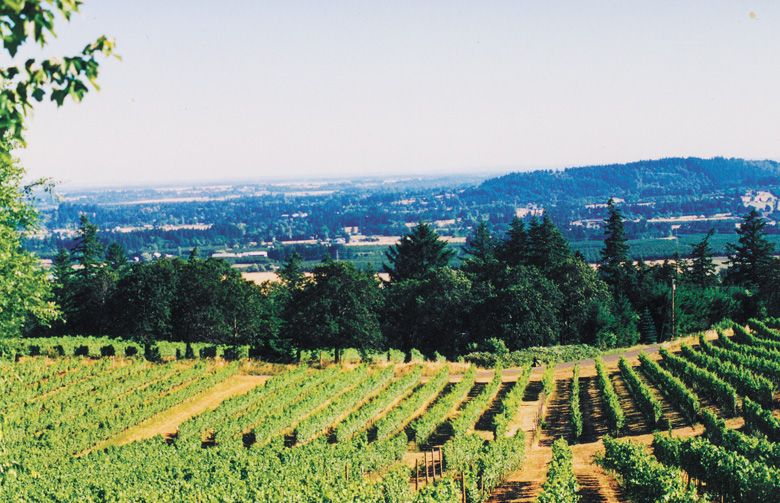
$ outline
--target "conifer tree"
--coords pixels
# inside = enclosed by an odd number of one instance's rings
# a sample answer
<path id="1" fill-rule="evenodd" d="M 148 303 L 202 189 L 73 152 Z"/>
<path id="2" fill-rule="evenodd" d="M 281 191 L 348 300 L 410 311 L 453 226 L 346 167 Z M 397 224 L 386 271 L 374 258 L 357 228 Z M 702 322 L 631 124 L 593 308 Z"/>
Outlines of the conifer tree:
<path id="1" fill-rule="evenodd" d="M 650 344 L 658 342 L 658 336 L 654 321 L 649 309 L 645 307 L 640 317 L 639 325 L 639 329 L 642 340 L 645 344 Z"/>
<path id="2" fill-rule="evenodd" d="M 291 290 L 295 290 L 301 286 L 305 278 L 303 267 L 303 258 L 297 252 L 293 252 L 285 261 L 279 271 L 278 275 L 287 287 Z"/>
<path id="3" fill-rule="evenodd" d="M 434 269 L 448 265 L 455 252 L 449 248 L 446 242 L 442 240 L 432 227 L 426 223 L 421 223 L 416 226 L 406 235 L 402 237 L 399 243 L 390 247 L 385 253 L 388 263 L 383 264 L 384 271 L 389 274 L 391 281 L 402 281 L 408 279 L 421 279 Z"/>
<path id="4" fill-rule="evenodd" d="M 628 255 L 629 247 L 626 241 L 622 214 L 611 198 L 607 203 L 608 215 L 605 221 L 605 234 L 604 247 L 601 252 L 601 259 L 599 271 L 601 277 L 607 284 L 614 288 L 620 284 L 624 276 L 625 266 L 628 261 Z"/>
<path id="5" fill-rule="evenodd" d="M 737 231 L 739 237 L 737 244 L 728 243 L 727 248 L 729 260 L 729 267 L 726 274 L 727 281 L 731 284 L 743 286 L 749 288 L 760 288 L 772 280 L 777 266 L 773 257 L 774 245 L 765 238 L 765 230 L 766 222 L 754 208 L 743 218 L 742 223 Z"/>
<path id="6" fill-rule="evenodd" d="M 528 235 L 528 263 L 539 268 L 544 272 L 548 272 L 562 264 L 571 257 L 571 253 L 568 243 L 561 233 L 546 213 L 540 222 L 536 219 L 532 220 Z"/>
<path id="7" fill-rule="evenodd" d="M 689 283 L 697 286 L 704 287 L 712 286 L 717 282 L 716 269 L 712 256 L 712 251 L 709 242 L 714 233 L 714 229 L 711 229 L 701 241 L 692 246 L 691 252 L 687 263 L 684 270 L 684 279 Z"/>
<path id="8" fill-rule="evenodd" d="M 98 226 L 91 223 L 86 215 L 82 214 L 80 217 L 80 223 L 78 231 L 78 236 L 73 253 L 74 260 L 80 267 L 78 270 L 78 275 L 84 278 L 92 277 L 100 267 L 102 263 L 103 253 L 103 247 L 97 238 Z"/>
<path id="9" fill-rule="evenodd" d="M 508 230 L 506 240 L 498 246 L 497 255 L 501 260 L 511 267 L 527 264 L 528 254 L 528 235 L 524 221 L 515 215 Z"/>
<path id="10" fill-rule="evenodd" d="M 465 259 L 462 267 L 464 271 L 471 274 L 476 277 L 486 279 L 492 277 L 497 264 L 496 253 L 496 244 L 487 224 L 483 221 L 478 224 L 474 231 L 467 239 L 463 250 L 465 255 Z"/>
<path id="11" fill-rule="evenodd" d="M 106 262 L 110 269 L 117 272 L 124 268 L 128 262 L 128 258 L 125 250 L 123 246 L 116 242 L 111 242 L 106 251 Z"/>

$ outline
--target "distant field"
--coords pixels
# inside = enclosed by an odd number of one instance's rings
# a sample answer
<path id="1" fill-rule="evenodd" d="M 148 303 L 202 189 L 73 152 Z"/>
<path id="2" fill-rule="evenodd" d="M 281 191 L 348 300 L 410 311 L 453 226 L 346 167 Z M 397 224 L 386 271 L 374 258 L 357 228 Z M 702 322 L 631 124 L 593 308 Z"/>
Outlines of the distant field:
<path id="1" fill-rule="evenodd" d="M 689 253 L 692 245 L 698 242 L 703 238 L 704 234 L 684 235 L 676 239 L 663 239 L 659 238 L 635 240 L 629 240 L 631 258 L 635 260 L 641 259 L 649 261 L 673 257 L 676 252 L 684 259 Z M 339 258 L 350 261 L 360 268 L 368 268 L 378 271 L 382 271 L 387 246 L 381 245 L 363 245 L 348 248 Z M 588 263 L 597 263 L 600 259 L 600 253 L 603 247 L 603 242 L 599 240 L 591 241 L 575 241 L 570 243 L 572 250 L 581 252 Z M 736 235 L 720 235 L 716 234 L 710 240 L 712 249 L 717 263 L 722 266 L 727 252 L 725 244 L 736 242 Z M 272 272 L 260 272 L 258 273 L 243 273 L 246 278 L 256 282 L 275 279 L 276 275 Z M 449 244 L 457 253 L 454 263 L 459 263 L 463 255 L 463 243 L 458 242 Z M 766 238 L 775 245 L 776 249 L 780 254 L 780 235 L 769 234 Z M 312 260 L 305 263 L 307 268 L 313 267 L 320 261 Z"/>
<path id="2" fill-rule="evenodd" d="M 683 235 L 676 239 L 666 239 L 658 238 L 634 240 L 629 240 L 631 258 L 635 260 L 639 259 L 648 260 L 672 257 L 675 253 L 679 253 L 681 257 L 686 257 L 690 252 L 692 245 L 698 242 L 703 238 L 705 234 L 693 234 L 691 235 Z M 594 263 L 600 260 L 600 252 L 603 247 L 603 241 L 577 241 L 571 242 L 572 249 L 583 254 L 588 262 Z M 738 237 L 734 234 L 729 235 L 715 234 L 710 241 L 714 256 L 726 256 L 726 243 L 736 243 Z M 778 252 L 780 252 L 780 235 L 772 234 L 766 236 L 768 240 L 774 244 Z"/>

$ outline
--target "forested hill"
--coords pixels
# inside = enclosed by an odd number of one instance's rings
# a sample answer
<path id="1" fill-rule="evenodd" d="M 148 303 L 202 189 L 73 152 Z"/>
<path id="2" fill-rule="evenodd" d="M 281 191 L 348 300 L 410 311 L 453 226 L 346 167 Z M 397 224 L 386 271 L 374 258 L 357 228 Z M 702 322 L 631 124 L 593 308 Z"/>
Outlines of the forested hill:
<path id="1" fill-rule="evenodd" d="M 570 203 L 577 199 L 600 200 L 615 196 L 628 200 L 651 197 L 683 195 L 698 195 L 747 188 L 768 188 L 780 186 L 780 163 L 773 161 L 754 161 L 736 158 L 720 158 L 706 159 L 691 157 L 687 158 L 669 158 L 628 163 L 515 173 L 489 179 L 464 194 L 475 198 L 511 198 L 522 202 L 549 205 L 564 202 Z"/>

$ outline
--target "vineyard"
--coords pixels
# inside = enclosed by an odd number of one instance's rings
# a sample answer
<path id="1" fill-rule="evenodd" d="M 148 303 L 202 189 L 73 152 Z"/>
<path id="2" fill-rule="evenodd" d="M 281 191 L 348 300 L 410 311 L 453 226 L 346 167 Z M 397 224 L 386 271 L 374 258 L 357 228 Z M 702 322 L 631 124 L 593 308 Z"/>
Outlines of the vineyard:
<path id="1" fill-rule="evenodd" d="M 259 367 L 243 358 L 211 357 L 208 351 L 192 359 L 171 346 L 162 363 L 151 363 L 122 349 L 109 351 L 104 340 L 85 351 L 89 341 L 58 343 L 57 351 L 34 349 L 14 362 L 1 361 L 0 399 L 2 438 L 0 445 L 0 500 L 5 501 L 450 501 L 454 502 L 513 501 L 776 501 L 780 490 L 780 417 L 778 404 L 780 379 L 780 330 L 776 320 L 752 321 L 745 327 L 735 326 L 653 348 L 540 367 L 482 369 L 462 363 L 399 363 L 393 358 L 367 363 Z M 174 427 L 157 427 L 172 417 L 178 418 Z"/>

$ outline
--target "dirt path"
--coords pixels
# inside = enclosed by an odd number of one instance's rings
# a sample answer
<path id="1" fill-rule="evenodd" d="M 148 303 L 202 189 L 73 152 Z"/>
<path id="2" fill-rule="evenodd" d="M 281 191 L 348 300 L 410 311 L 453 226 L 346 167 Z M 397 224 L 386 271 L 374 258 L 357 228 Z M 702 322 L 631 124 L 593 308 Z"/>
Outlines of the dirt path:
<path id="1" fill-rule="evenodd" d="M 574 475 L 577 479 L 582 503 L 593 502 L 623 502 L 628 501 L 622 493 L 615 479 L 608 474 L 599 466 L 594 463 L 594 455 L 604 448 L 601 440 L 585 444 L 572 445 Z"/>
<path id="2" fill-rule="evenodd" d="M 132 427 L 110 440 L 95 446 L 92 450 L 96 450 L 111 445 L 123 445 L 134 441 L 151 438 L 157 435 L 174 435 L 178 430 L 179 425 L 188 419 L 204 412 L 215 408 L 225 400 L 231 397 L 246 393 L 267 380 L 269 376 L 241 375 L 233 375 L 205 391 Z"/>
<path id="3" fill-rule="evenodd" d="M 570 375 L 568 378 L 557 379 L 553 395 L 549 398 L 540 443 L 541 445 L 549 447 L 555 439 L 562 437 L 570 441 L 573 435 L 571 426 L 570 401 L 572 379 Z"/>
<path id="4" fill-rule="evenodd" d="M 638 435 L 650 432 L 651 429 L 644 415 L 635 403 L 626 384 L 619 371 L 614 371 L 610 373 L 610 379 L 619 398 L 621 407 L 625 414 L 625 428 L 622 434 L 627 435 Z"/>
<path id="5" fill-rule="evenodd" d="M 498 413 L 502 402 L 509 391 L 516 385 L 516 381 L 514 382 L 503 382 L 501 383 L 497 392 L 482 412 L 482 413 L 474 427 L 474 430 L 480 431 L 491 432 L 492 434 L 493 426 L 493 419 Z"/>
<path id="6" fill-rule="evenodd" d="M 580 408 L 583 420 L 583 431 L 578 443 L 588 443 L 593 442 L 609 432 L 602 397 L 597 382 L 595 367 L 585 367 L 581 369 L 579 381 L 580 397 Z"/>
<path id="7" fill-rule="evenodd" d="M 547 476 L 547 466 L 552 456 L 550 447 L 530 446 L 530 434 L 527 435 L 526 455 L 522 469 L 510 475 L 505 483 L 498 487 L 491 496 L 489 502 L 495 503 L 500 502 L 531 502 L 535 501 Z"/>

